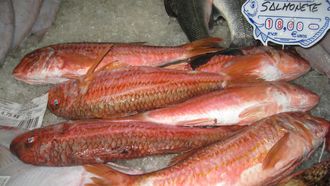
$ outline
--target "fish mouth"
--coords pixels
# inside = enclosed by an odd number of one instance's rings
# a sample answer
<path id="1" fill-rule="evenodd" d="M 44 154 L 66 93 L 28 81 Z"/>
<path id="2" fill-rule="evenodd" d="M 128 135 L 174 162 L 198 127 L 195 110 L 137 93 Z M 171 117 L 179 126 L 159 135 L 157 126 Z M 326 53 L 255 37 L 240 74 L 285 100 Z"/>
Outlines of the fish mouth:
<path id="1" fill-rule="evenodd" d="M 12 141 L 10 145 L 10 149 L 11 153 L 15 155 L 17 157 L 22 161 L 29 164 L 33 163 L 34 159 L 34 155 L 33 154 L 30 150 L 25 148 L 25 144 L 21 141 L 23 139 L 19 137 L 17 137 Z"/>
<path id="2" fill-rule="evenodd" d="M 21 149 L 23 148 L 24 150 L 24 146 L 23 146 L 21 142 L 20 144 L 20 140 L 19 138 L 15 138 L 11 143 L 10 145 L 10 149 L 11 153 L 17 156 L 18 157 L 19 157 Z"/>
<path id="3" fill-rule="evenodd" d="M 16 80 L 19 80 L 27 83 L 35 81 L 29 77 L 29 73 L 33 64 L 30 59 L 28 60 L 26 60 L 22 59 L 22 60 L 14 69 L 12 73 L 12 74 Z"/>
<path id="4" fill-rule="evenodd" d="M 35 79 L 30 78 L 26 73 L 22 73 L 22 72 L 17 70 L 17 71 L 14 70 L 12 74 L 16 80 L 25 82 L 25 83 L 33 85 L 40 84 L 44 84 L 44 81 L 42 81 Z"/>

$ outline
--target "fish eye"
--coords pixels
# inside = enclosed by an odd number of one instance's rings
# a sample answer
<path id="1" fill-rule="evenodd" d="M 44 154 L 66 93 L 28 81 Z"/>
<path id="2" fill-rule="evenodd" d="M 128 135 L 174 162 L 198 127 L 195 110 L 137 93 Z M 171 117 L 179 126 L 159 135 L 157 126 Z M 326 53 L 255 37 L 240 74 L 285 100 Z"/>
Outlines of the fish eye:
<path id="1" fill-rule="evenodd" d="M 35 139 L 33 136 L 32 137 L 28 137 L 25 142 L 24 144 L 26 148 L 31 148 L 33 146 Z"/>
<path id="2" fill-rule="evenodd" d="M 255 8 L 255 1 L 252 1 L 250 5 L 251 8 Z"/>
<path id="3" fill-rule="evenodd" d="M 33 143 L 34 141 L 34 137 L 31 137 L 27 138 L 27 143 Z"/>
<path id="4" fill-rule="evenodd" d="M 52 102 L 53 106 L 57 107 L 60 103 L 61 102 L 57 99 L 54 99 Z"/>

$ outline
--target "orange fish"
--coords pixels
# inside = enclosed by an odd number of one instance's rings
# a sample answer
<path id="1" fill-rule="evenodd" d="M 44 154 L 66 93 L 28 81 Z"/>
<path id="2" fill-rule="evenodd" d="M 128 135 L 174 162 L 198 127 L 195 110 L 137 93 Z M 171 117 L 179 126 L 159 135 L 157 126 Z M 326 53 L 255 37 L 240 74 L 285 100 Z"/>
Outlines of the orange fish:
<path id="1" fill-rule="evenodd" d="M 246 125 L 261 119 L 281 112 L 298 111 L 307 111 L 314 107 L 319 101 L 319 96 L 312 92 L 301 87 L 284 82 L 264 82 L 262 83 L 248 84 L 245 86 L 229 88 L 222 90 L 216 91 L 196 97 L 181 103 L 167 107 L 149 111 L 131 117 L 131 118 L 158 123 L 167 123 L 173 125 L 195 126 L 208 125 L 232 125 L 237 124 L 242 125 Z"/>
<path id="2" fill-rule="evenodd" d="M 204 54 L 218 51 L 222 49 L 217 44 L 222 40 L 218 38 L 206 38 L 189 43 L 184 45 L 168 47 L 164 46 L 155 46 L 145 45 L 142 43 L 70 43 L 53 45 L 38 49 L 26 55 L 16 67 L 13 72 L 13 76 L 18 80 L 20 80 L 30 84 L 46 84 L 50 83 L 54 84 L 63 82 L 73 77 L 78 77 L 86 74 L 89 68 L 93 66 L 93 64 L 101 60 L 98 69 L 117 61 L 117 64 L 112 66 L 117 69 L 118 63 L 122 66 L 130 65 L 137 66 L 164 66 Z"/>
<path id="3" fill-rule="evenodd" d="M 58 116 L 71 119 L 104 118 L 113 118 L 126 116 L 153 109 L 159 108 L 184 101 L 194 96 L 200 95 L 214 90 L 221 89 L 227 86 L 227 78 L 218 74 L 192 71 L 185 71 L 152 67 L 144 67 L 130 66 L 114 70 L 108 70 L 106 69 L 92 73 L 81 79 L 77 80 L 71 80 L 55 86 L 49 90 L 48 101 L 48 106 L 49 110 Z"/>
<path id="4" fill-rule="evenodd" d="M 232 135 L 241 127 L 196 128 L 178 127 L 166 125 L 157 125 L 147 122 L 125 120 L 117 121 L 96 120 L 74 121 L 64 122 L 27 132 L 20 135 L 13 140 L 10 146 L 11 151 L 20 158 L 23 162 L 36 165 L 61 166 L 102 163 L 117 159 L 128 159 L 152 155 L 184 152 L 210 144 Z"/>
<path id="5" fill-rule="evenodd" d="M 302 58 L 300 56 L 284 50 L 277 50 L 271 47 L 252 47 L 254 48 L 242 49 L 243 55 L 217 55 L 211 58 L 207 63 L 200 66 L 194 70 L 208 72 L 221 73 L 225 74 L 229 76 L 236 81 L 240 81 L 253 82 L 261 80 L 268 81 L 277 81 L 282 80 L 289 81 L 297 78 L 302 75 L 306 73 L 310 70 L 309 64 Z"/>
<path id="6" fill-rule="evenodd" d="M 190 156 L 184 158 L 178 161 L 178 163 L 168 168 L 158 171 L 142 175 L 132 176 L 117 172 L 104 165 L 91 165 L 85 166 L 86 170 L 100 176 L 92 178 L 95 185 L 112 185 L 145 186 L 178 185 L 182 186 L 199 185 L 243 186 L 268 185 L 275 184 L 292 172 L 300 163 L 308 158 L 311 153 L 321 144 L 330 125 L 328 121 L 303 113 L 282 113 L 262 120 L 244 129 L 223 141 L 220 141 L 198 150 Z"/>

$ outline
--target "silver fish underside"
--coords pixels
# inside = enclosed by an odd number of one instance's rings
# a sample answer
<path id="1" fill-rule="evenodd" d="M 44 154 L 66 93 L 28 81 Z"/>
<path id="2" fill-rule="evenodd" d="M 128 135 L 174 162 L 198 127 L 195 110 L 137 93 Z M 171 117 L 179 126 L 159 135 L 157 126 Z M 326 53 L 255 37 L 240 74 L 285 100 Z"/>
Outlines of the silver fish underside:
<path id="1" fill-rule="evenodd" d="M 197 40 L 203 38 L 209 37 L 210 30 L 209 27 L 212 10 L 212 0 L 164 0 L 165 8 L 169 16 L 176 17 L 182 29 L 186 34 L 189 40 L 192 41 Z"/>
<path id="2" fill-rule="evenodd" d="M 256 41 L 253 36 L 253 29 L 251 25 L 246 20 L 241 12 L 241 8 L 243 4 L 244 4 L 246 0 L 214 0 L 213 3 L 214 7 L 219 10 L 221 14 L 227 22 L 231 35 L 231 46 L 234 47 L 241 47 L 252 46 L 256 44 Z"/>
<path id="3" fill-rule="evenodd" d="M 182 29 L 185 33 L 190 41 L 192 41 L 210 36 L 210 34 L 212 31 L 213 25 L 220 15 L 227 21 L 227 22 L 231 35 L 231 47 L 244 47 L 256 45 L 256 41 L 253 37 L 252 27 L 246 20 L 241 12 L 241 8 L 245 0 L 237 0 L 233 1 L 229 0 L 164 0 L 165 8 L 169 16 L 176 17 Z"/>

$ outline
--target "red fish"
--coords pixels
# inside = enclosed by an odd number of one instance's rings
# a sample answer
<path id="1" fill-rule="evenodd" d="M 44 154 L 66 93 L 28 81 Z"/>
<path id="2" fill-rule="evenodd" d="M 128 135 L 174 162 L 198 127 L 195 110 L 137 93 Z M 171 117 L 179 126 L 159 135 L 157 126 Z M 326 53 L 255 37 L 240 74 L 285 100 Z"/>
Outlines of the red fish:
<path id="1" fill-rule="evenodd" d="M 253 82 L 261 80 L 270 81 L 277 81 L 282 80 L 289 81 L 295 79 L 309 71 L 310 67 L 307 61 L 295 54 L 282 50 L 277 50 L 273 48 L 269 47 L 253 47 L 255 48 L 242 49 L 243 55 L 239 55 L 235 56 L 231 55 L 218 55 L 211 58 L 207 63 L 196 68 L 199 71 L 219 73 L 223 73 L 229 76 L 236 81 L 240 81 Z"/>
<path id="2" fill-rule="evenodd" d="M 132 121 L 127 120 L 117 121 L 96 120 L 86 121 L 79 121 L 65 122 L 30 131 L 19 136 L 14 139 L 10 146 L 11 151 L 19 157 L 23 162 L 36 165 L 61 166 L 102 163 L 117 159 L 128 159 L 152 155 L 184 152 L 210 144 L 232 135 L 241 127 L 196 128 L 178 127 L 166 125 L 156 125 L 148 122 Z"/>
<path id="3" fill-rule="evenodd" d="M 216 45 L 222 40 L 218 38 L 207 38 L 183 45 L 171 47 L 159 46 L 151 46 L 140 43 L 70 43 L 53 45 L 38 49 L 26 55 L 16 67 L 13 72 L 13 76 L 17 79 L 30 84 L 45 84 L 52 83 L 54 84 L 66 81 L 69 78 L 85 75 L 90 67 L 95 63 L 101 60 L 98 69 L 108 65 L 114 62 L 120 63 L 120 66 L 132 65 L 135 66 L 164 66 L 204 54 L 218 51 L 222 49 Z"/>
<path id="4" fill-rule="evenodd" d="M 242 125 L 246 125 L 261 119 L 281 112 L 298 111 L 307 111 L 314 107 L 319 101 L 319 96 L 312 92 L 301 87 L 284 82 L 265 82 L 263 83 L 259 83 L 249 84 L 246 86 L 230 88 L 213 92 L 193 98 L 182 103 L 159 109 L 150 111 L 132 116 L 132 118 L 140 120 L 158 123 L 167 123 L 173 125 L 183 125 L 187 126 L 206 125 L 232 125 L 237 124 Z"/>
<path id="5" fill-rule="evenodd" d="M 227 86 L 227 82 L 226 77 L 217 74 L 191 71 L 185 71 L 152 67 L 141 67 L 131 66 L 114 70 L 104 70 L 98 71 L 89 75 L 83 79 L 77 80 L 71 80 L 53 87 L 49 90 L 48 109 L 58 116 L 71 119 L 104 118 L 113 118 L 131 115 L 144 111 L 159 108 L 184 101 L 194 96 L 200 95 L 215 90 L 220 89 Z"/>
<path id="6" fill-rule="evenodd" d="M 177 185 L 183 186 L 198 185 L 244 186 L 267 185 L 271 185 L 276 183 L 289 174 L 303 161 L 307 159 L 311 153 L 321 144 L 330 125 L 328 121 L 303 113 L 282 113 L 262 120 L 244 129 L 223 141 L 218 142 L 198 150 L 190 156 L 180 161 L 176 164 L 168 168 L 155 172 L 137 176 L 132 176 L 117 172 L 109 168 L 105 165 L 91 165 L 85 166 L 86 170 L 100 176 L 92 178 L 95 185 L 132 185 L 136 186 Z"/>

